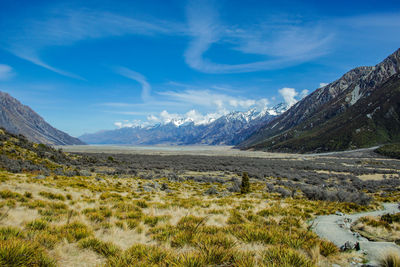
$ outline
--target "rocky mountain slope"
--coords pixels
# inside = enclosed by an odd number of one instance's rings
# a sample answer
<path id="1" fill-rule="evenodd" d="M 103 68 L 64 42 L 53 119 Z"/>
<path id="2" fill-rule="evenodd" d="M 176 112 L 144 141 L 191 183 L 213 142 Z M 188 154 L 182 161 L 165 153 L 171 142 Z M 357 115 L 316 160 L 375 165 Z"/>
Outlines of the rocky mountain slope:
<path id="1" fill-rule="evenodd" d="M 0 127 L 2 127 L 8 131 L 15 134 L 21 134 L 27 137 L 30 141 L 38 143 L 60 145 L 82 145 L 84 143 L 78 139 L 70 136 L 64 132 L 54 128 L 49 124 L 40 116 L 29 107 L 21 104 L 18 100 L 12 97 L 8 94 L 4 92 L 0 92 Z"/>
<path id="2" fill-rule="evenodd" d="M 400 139 L 400 123 L 399 119 L 400 109 L 400 84 L 399 80 L 400 66 L 400 49 L 375 66 L 371 67 L 361 67 L 353 69 L 334 82 L 317 90 L 293 106 L 286 112 L 270 121 L 237 147 L 244 149 L 257 149 L 273 151 L 308 152 L 317 152 L 350 149 L 371 146 Z"/>
<path id="3" fill-rule="evenodd" d="M 119 144 L 142 145 L 168 144 L 181 145 L 192 145 L 196 144 L 209 145 L 236 145 L 244 140 L 260 127 L 273 118 L 287 109 L 287 105 L 281 104 L 273 108 L 266 108 L 260 112 L 254 109 L 244 112 L 233 112 L 219 118 L 207 124 L 195 124 L 192 122 L 181 123 L 172 121 L 167 124 L 160 124 L 149 127 L 127 127 L 119 129 L 107 131 L 103 131 L 92 134 L 86 134 L 79 137 L 82 140 L 90 144 Z"/>

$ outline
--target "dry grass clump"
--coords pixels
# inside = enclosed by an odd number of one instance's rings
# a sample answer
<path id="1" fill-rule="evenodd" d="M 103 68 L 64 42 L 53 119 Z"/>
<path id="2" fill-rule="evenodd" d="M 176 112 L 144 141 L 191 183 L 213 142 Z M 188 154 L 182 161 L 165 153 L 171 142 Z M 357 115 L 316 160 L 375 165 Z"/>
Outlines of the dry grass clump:
<path id="1" fill-rule="evenodd" d="M 35 240 L 32 240 L 29 232 L 26 233 L 15 227 L 0 227 L 0 266 L 55 266 L 55 261 L 49 257 L 44 247 L 40 243 Z"/>
<path id="2" fill-rule="evenodd" d="M 98 222 L 96 223 L 103 222 L 111 217 L 113 213 L 112 210 L 105 206 L 101 206 L 98 208 L 88 208 L 83 210 L 82 213 L 86 215 L 90 221 L 91 220 L 93 222 Z"/>
<path id="3" fill-rule="evenodd" d="M 379 260 L 379 266 L 382 267 L 400 267 L 400 257 L 396 251 L 390 251 L 385 253 Z"/>
<path id="4" fill-rule="evenodd" d="M 352 227 L 353 230 L 356 231 L 365 237 L 371 240 L 376 241 L 382 241 L 395 242 L 400 245 L 400 213 L 396 214 L 388 214 L 377 217 L 362 217 L 357 221 L 355 223 Z"/>
<path id="5" fill-rule="evenodd" d="M 105 266 L 113 267 L 132 266 L 168 266 L 172 259 L 169 251 L 156 246 L 150 246 L 139 244 L 131 247 L 118 255 L 109 258 Z"/>
<path id="6" fill-rule="evenodd" d="M 63 201 L 67 200 L 66 199 L 66 197 L 64 195 L 60 194 L 51 193 L 51 192 L 42 191 L 38 193 L 40 194 L 38 195 L 40 195 L 46 198 L 51 199 L 55 199 Z"/>
<path id="7" fill-rule="evenodd" d="M 48 222 L 45 221 L 41 219 L 36 219 L 38 220 L 35 220 L 26 224 L 26 228 L 30 230 L 44 230 L 48 228 Z"/>
<path id="8" fill-rule="evenodd" d="M 0 241 L 0 266 L 13 266 L 17 267 L 22 266 L 41 266 L 45 267 L 56 266 L 54 260 L 48 257 L 47 253 L 38 245 L 32 242 L 28 242 L 20 239 L 9 239 Z"/>
<path id="9" fill-rule="evenodd" d="M 150 215 L 145 215 L 143 218 L 143 222 L 145 225 L 149 225 L 150 227 L 154 227 L 160 222 L 164 222 L 168 220 L 171 216 L 169 215 L 154 216 Z"/>
<path id="10" fill-rule="evenodd" d="M 6 227 L 2 226 L 4 227 L 0 227 L 0 240 L 6 240 L 14 238 L 20 238 L 22 239 L 26 237 L 25 233 L 21 230 L 15 227 L 11 227 L 11 226 Z"/>
<path id="11" fill-rule="evenodd" d="M 315 266 L 306 256 L 293 249 L 281 246 L 275 246 L 265 251 L 262 255 L 262 261 L 264 266 L 291 266 L 306 267 L 310 267 Z"/>
<path id="12" fill-rule="evenodd" d="M 329 241 L 323 240 L 322 239 L 319 243 L 319 246 L 320 254 L 326 257 L 339 253 L 339 249 L 336 245 Z"/>
<path id="13" fill-rule="evenodd" d="M 110 242 L 106 242 L 102 241 L 97 238 L 87 238 L 85 239 L 84 239 L 79 242 L 79 246 L 83 248 L 88 248 L 105 257 L 109 257 L 113 256 L 113 257 L 121 253 L 121 249 L 112 243 Z"/>

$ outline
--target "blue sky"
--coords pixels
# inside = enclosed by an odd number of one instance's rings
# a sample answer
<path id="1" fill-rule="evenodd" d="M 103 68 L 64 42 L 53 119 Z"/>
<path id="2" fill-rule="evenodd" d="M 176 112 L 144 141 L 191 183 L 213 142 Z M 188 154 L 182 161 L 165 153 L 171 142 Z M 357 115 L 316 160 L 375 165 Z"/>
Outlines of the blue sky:
<path id="1" fill-rule="evenodd" d="M 54 126 L 75 136 L 90 132 L 140 124 L 162 122 L 174 117 L 189 117 L 198 122 L 217 117 L 230 111 L 271 106 L 284 101 L 293 102 L 322 85 L 333 81 L 352 68 L 364 65 L 374 65 L 400 47 L 400 3 L 396 1 L 227 1 L 104 1 L 62 1 L 0 0 L 0 90 L 7 92 L 32 108 Z"/>

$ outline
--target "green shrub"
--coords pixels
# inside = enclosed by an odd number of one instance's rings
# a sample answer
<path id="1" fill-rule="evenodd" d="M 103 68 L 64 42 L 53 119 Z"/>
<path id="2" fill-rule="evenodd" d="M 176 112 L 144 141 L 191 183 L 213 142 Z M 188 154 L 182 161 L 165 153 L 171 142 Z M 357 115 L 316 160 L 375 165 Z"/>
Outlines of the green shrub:
<path id="1" fill-rule="evenodd" d="M 250 186 L 249 177 L 247 172 L 244 172 L 242 176 L 241 190 L 241 194 L 246 194 L 250 192 Z"/>
<path id="2" fill-rule="evenodd" d="M 387 144 L 382 146 L 374 151 L 382 155 L 393 158 L 400 159 L 400 143 L 395 143 L 391 144 Z"/>

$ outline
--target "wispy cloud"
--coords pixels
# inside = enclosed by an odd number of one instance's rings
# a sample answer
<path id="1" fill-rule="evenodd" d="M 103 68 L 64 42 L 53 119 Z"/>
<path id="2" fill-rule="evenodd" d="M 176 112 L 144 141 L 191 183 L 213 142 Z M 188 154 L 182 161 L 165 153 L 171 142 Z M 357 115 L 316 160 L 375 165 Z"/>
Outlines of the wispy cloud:
<path id="1" fill-rule="evenodd" d="M 14 54 L 15 55 L 32 63 L 39 66 L 64 76 L 80 80 L 85 80 L 84 78 L 76 74 L 59 69 L 48 64 L 42 61 L 37 54 L 37 52 L 31 49 L 27 49 L 23 47 L 19 48 L 21 49 L 16 48 L 13 50 L 11 50 Z"/>
<path id="2" fill-rule="evenodd" d="M 190 32 L 192 39 L 185 53 L 185 59 L 187 64 L 191 67 L 197 70 L 208 73 L 224 73 L 247 72 L 280 68 L 301 63 L 320 56 L 327 52 L 332 35 L 321 30 L 318 26 L 302 24 L 298 25 L 274 24 L 259 25 L 257 29 L 246 29 L 224 26 L 220 21 L 218 17 L 218 13 L 212 2 L 195 0 L 188 3 L 187 10 L 187 18 Z M 246 54 L 257 54 L 261 56 L 268 56 L 268 59 L 244 64 L 223 64 L 214 62 L 203 55 L 216 43 L 231 43 L 234 49 Z"/>
<path id="3" fill-rule="evenodd" d="M 0 80 L 7 80 L 14 76 L 15 74 L 12 67 L 8 65 L 2 64 L 0 64 Z"/>
<path id="4" fill-rule="evenodd" d="M 182 25 L 173 22 L 154 19 L 149 22 L 119 15 L 107 12 L 84 9 L 73 10 L 63 9 L 62 12 L 48 12 L 39 20 L 27 19 L 16 25 L 16 29 L 25 29 L 10 36 L 3 36 L 4 48 L 15 55 L 32 63 L 62 75 L 74 78 L 80 78 L 79 76 L 57 68 L 43 61 L 40 56 L 40 52 L 47 47 L 70 45 L 83 40 L 103 38 L 112 36 L 135 35 L 144 35 L 167 34 L 171 33 L 178 34 L 182 33 L 185 29 Z"/>
<path id="5" fill-rule="evenodd" d="M 190 35 L 192 39 L 184 54 L 186 63 L 192 68 L 205 73 L 236 73 L 285 68 L 313 60 L 328 54 L 342 45 L 348 47 L 352 45 L 362 43 L 368 40 L 376 40 L 377 36 L 382 36 L 383 40 L 389 33 L 393 35 L 394 40 L 400 40 L 400 30 L 398 26 L 400 22 L 400 13 L 378 14 L 369 14 L 345 17 L 325 17 L 308 21 L 300 18 L 288 19 L 284 15 L 280 18 L 265 16 L 261 22 L 250 25 L 226 25 L 219 17 L 218 9 L 213 1 L 205 1 L 193 0 L 188 3 L 186 12 Z M 208 52 L 214 45 L 223 45 L 224 49 L 231 50 L 250 55 L 258 55 L 260 60 L 247 63 L 233 64 L 224 64 L 206 56 Z"/>
<path id="6" fill-rule="evenodd" d="M 207 89 L 199 90 L 192 90 L 188 89 L 183 91 L 172 91 L 158 92 L 159 95 L 166 97 L 170 100 L 188 104 L 189 105 L 210 107 L 220 109 L 227 109 L 232 110 L 232 108 L 241 109 L 247 109 L 253 106 L 255 106 L 262 102 L 264 104 L 268 103 L 268 100 L 264 98 L 256 100 L 257 99 L 250 99 L 238 96 L 233 96 L 225 94 L 215 92 Z"/>
<path id="7" fill-rule="evenodd" d="M 258 18 L 254 24 L 241 25 L 229 24 L 220 18 L 218 9 L 214 1 L 189 0 L 187 4 L 186 13 L 187 24 L 154 18 L 144 20 L 105 11 L 84 8 L 78 9 L 63 8 L 56 11 L 44 8 L 39 20 L 27 18 L 7 25 L 8 30 L 0 34 L 2 48 L 7 50 L 19 57 L 56 73 L 73 78 L 82 79 L 79 75 L 63 70 L 43 59 L 44 53 L 48 47 L 72 45 L 80 41 L 94 39 L 132 35 L 154 36 L 163 35 L 183 36 L 191 38 L 184 53 L 185 62 L 192 68 L 201 72 L 210 73 L 232 73 L 249 72 L 283 68 L 303 63 L 325 55 L 333 50 L 337 40 L 341 42 L 348 42 L 348 36 L 354 33 L 362 36 L 357 38 L 364 41 L 370 36 L 382 32 L 393 31 L 393 38 L 397 38 L 399 31 L 397 26 L 400 18 L 400 14 L 372 14 L 343 18 L 323 18 L 309 22 L 300 18 L 289 19 L 285 16 L 272 18 L 267 16 L 262 18 Z M 207 57 L 207 52 L 215 45 L 221 45 L 222 49 L 234 51 L 245 55 L 258 56 L 259 60 L 236 64 L 224 64 L 215 59 Z M 369 33 L 370 29 L 375 29 L 373 33 Z M 346 31 L 349 27 L 353 30 Z"/>
<path id="8" fill-rule="evenodd" d="M 143 101 L 147 101 L 150 100 L 151 96 L 150 97 L 151 90 L 151 86 L 147 81 L 146 77 L 139 73 L 124 67 L 119 67 L 115 69 L 116 72 L 121 75 L 132 80 L 136 81 L 141 84 L 142 90 L 141 96 Z"/>

